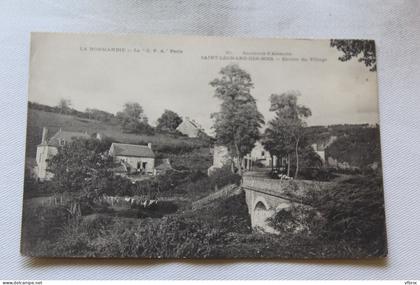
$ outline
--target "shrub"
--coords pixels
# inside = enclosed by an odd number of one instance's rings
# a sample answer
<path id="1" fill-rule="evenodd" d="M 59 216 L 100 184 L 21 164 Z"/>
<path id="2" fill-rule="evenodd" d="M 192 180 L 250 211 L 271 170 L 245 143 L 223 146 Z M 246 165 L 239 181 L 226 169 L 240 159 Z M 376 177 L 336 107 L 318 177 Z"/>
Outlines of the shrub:
<path id="1" fill-rule="evenodd" d="M 270 225 L 281 233 L 298 234 L 310 236 L 311 235 L 318 235 L 320 231 L 325 225 L 325 218 L 322 217 L 317 210 L 307 205 L 294 204 L 288 208 L 282 209 L 276 213 L 274 217 L 267 219 Z"/>
<path id="2" fill-rule="evenodd" d="M 337 177 L 337 176 L 333 174 L 333 171 L 323 168 L 304 168 L 299 171 L 299 178 L 302 179 L 308 180 L 323 181 L 329 181 Z"/>
<path id="3" fill-rule="evenodd" d="M 210 184 L 214 187 L 216 186 L 220 188 L 229 184 L 234 184 L 239 185 L 241 181 L 241 176 L 237 174 L 232 173 L 229 166 L 225 166 L 219 169 L 215 169 L 209 177 L 210 179 Z"/>
<path id="4" fill-rule="evenodd" d="M 382 183 L 382 177 L 372 176 L 370 177 L 359 177 L 347 180 L 340 184 L 335 188 L 325 192 L 315 201 L 315 205 L 321 212 L 328 222 L 326 226 L 328 231 L 326 233 L 329 238 L 336 239 L 355 239 L 368 243 L 373 240 L 378 239 L 384 239 L 385 235 L 385 224 L 384 205 Z"/>
<path id="5" fill-rule="evenodd" d="M 30 255 L 33 249 L 37 249 L 39 243 L 43 241 L 51 243 L 57 238 L 61 231 L 63 225 L 67 223 L 70 217 L 70 215 L 64 207 L 48 206 L 42 205 L 44 206 L 32 207 L 24 207 L 22 223 L 22 252 L 26 253 Z M 41 255 L 46 255 L 42 252 L 37 252 Z"/>

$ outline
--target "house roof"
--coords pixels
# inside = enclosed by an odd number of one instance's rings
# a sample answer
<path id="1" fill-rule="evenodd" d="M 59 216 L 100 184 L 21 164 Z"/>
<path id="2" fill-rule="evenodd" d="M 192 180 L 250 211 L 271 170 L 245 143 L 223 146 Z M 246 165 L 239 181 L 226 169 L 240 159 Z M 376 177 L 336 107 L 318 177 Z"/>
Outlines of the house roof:
<path id="1" fill-rule="evenodd" d="M 113 149 L 113 153 L 115 156 L 119 156 L 140 157 L 148 157 L 153 158 L 156 156 L 155 155 L 151 148 L 150 148 L 146 145 L 123 144 L 121 144 L 123 143 L 114 143 L 111 145 L 111 149 Z"/>
<path id="2" fill-rule="evenodd" d="M 192 120 L 188 119 L 184 119 L 178 127 L 179 129 L 179 126 L 184 125 L 188 125 L 194 127 L 192 128 L 200 129 L 200 128 L 197 124 L 197 123 Z"/>
<path id="3" fill-rule="evenodd" d="M 86 132 L 81 132 L 65 131 L 59 130 L 58 132 L 54 134 L 51 138 L 48 139 L 48 144 L 51 145 L 60 145 L 60 140 L 63 140 L 67 142 L 71 142 L 73 139 L 78 138 L 82 138 L 89 139 L 90 137 L 88 133 Z"/>

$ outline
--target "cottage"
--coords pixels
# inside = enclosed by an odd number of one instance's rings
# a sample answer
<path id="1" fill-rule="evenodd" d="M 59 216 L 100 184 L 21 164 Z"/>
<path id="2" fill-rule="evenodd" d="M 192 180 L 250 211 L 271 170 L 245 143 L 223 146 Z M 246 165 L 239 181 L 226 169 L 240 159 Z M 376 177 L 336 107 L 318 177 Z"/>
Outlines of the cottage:
<path id="1" fill-rule="evenodd" d="M 177 128 L 178 131 L 185 135 L 186 135 L 191 138 L 194 138 L 199 136 L 200 132 L 204 132 L 202 128 L 195 120 L 191 120 L 189 117 L 185 117 L 182 122 Z"/>
<path id="2" fill-rule="evenodd" d="M 317 143 L 313 143 L 311 146 L 315 152 L 320 158 L 323 164 L 324 164 L 331 160 L 329 159 L 327 160 L 325 149 L 337 140 L 337 136 L 330 136 L 328 139 Z"/>
<path id="3" fill-rule="evenodd" d="M 34 170 L 34 174 L 40 181 L 52 179 L 53 173 L 47 171 L 48 165 L 48 160 L 50 159 L 58 153 L 58 148 L 63 146 L 69 143 L 73 140 L 77 138 L 83 138 L 87 139 L 91 137 L 86 132 L 82 132 L 62 131 L 61 129 L 50 138 L 48 140 L 48 129 L 44 126 L 42 133 L 42 137 L 41 144 L 37 145 L 36 160 L 36 164 Z"/>
<path id="4" fill-rule="evenodd" d="M 257 141 L 254 146 L 250 153 L 243 158 L 241 167 L 245 170 L 250 170 L 257 166 L 260 167 L 268 167 L 277 166 L 278 160 L 276 156 L 272 157 L 270 153 L 264 148 L 261 142 Z M 214 169 L 221 168 L 225 165 L 231 163 L 232 159 L 230 155 L 226 146 L 220 145 L 215 145 L 213 153 L 213 164 L 208 171 L 209 175 Z M 237 162 L 235 160 L 235 165 Z"/>
<path id="5" fill-rule="evenodd" d="M 119 162 L 121 165 L 118 169 L 128 174 L 155 174 L 155 155 L 152 149 L 151 142 L 147 145 L 140 145 L 117 143 L 112 143 L 112 144 L 109 150 L 109 155 L 112 156 L 115 162 Z"/>

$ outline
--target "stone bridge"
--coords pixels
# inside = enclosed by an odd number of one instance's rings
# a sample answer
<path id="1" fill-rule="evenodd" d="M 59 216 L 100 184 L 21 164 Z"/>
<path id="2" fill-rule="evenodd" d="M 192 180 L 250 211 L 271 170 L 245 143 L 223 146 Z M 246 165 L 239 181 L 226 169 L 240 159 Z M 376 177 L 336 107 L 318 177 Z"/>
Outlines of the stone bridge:
<path id="1" fill-rule="evenodd" d="M 256 229 L 271 233 L 278 233 L 274 228 L 269 225 L 267 219 L 274 216 L 279 211 L 290 207 L 295 204 L 306 204 L 303 199 L 303 192 L 309 190 L 319 191 L 333 183 L 329 182 L 321 182 L 305 180 L 284 180 L 264 178 L 248 174 L 243 176 L 242 188 L 245 192 L 248 209 L 251 220 L 251 224 L 254 229 Z"/>

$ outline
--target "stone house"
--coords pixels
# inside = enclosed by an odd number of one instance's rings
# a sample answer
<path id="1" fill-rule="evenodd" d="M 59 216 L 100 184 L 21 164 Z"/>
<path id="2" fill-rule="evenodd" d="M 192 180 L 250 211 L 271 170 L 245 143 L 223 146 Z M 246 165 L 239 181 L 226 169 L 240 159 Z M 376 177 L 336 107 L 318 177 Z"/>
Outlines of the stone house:
<path id="1" fill-rule="evenodd" d="M 277 163 L 277 159 L 274 155 L 273 159 L 270 154 L 263 146 L 261 142 L 257 141 L 254 147 L 249 154 L 248 154 L 243 158 L 241 167 L 245 170 L 251 170 L 256 167 L 272 167 L 274 162 L 275 167 Z M 215 145 L 213 152 L 213 163 L 208 171 L 209 175 L 214 169 L 221 168 L 225 165 L 230 164 L 232 160 L 227 147 L 223 145 Z M 237 162 L 234 163 L 237 164 Z"/>
<path id="2" fill-rule="evenodd" d="M 113 157 L 114 161 L 121 164 L 122 171 L 128 174 L 155 174 L 155 155 L 152 149 L 151 142 L 147 145 L 139 145 L 119 143 L 112 143 L 109 151 L 109 155 Z"/>
<path id="3" fill-rule="evenodd" d="M 266 150 L 260 141 L 256 141 L 254 148 L 251 151 L 245 158 L 250 165 L 246 165 L 251 168 L 251 164 L 253 164 L 259 166 L 267 167 L 271 167 L 273 162 L 272 159 L 270 152 Z"/>
<path id="4" fill-rule="evenodd" d="M 41 143 L 37 146 L 36 157 L 36 162 L 34 172 L 35 177 L 42 181 L 51 179 L 54 175 L 52 173 L 47 171 L 48 167 L 48 160 L 50 159 L 58 153 L 58 148 L 62 147 L 77 138 L 91 138 L 86 132 L 82 132 L 62 131 L 61 129 L 50 138 L 48 138 L 48 130 L 45 126 L 42 132 L 42 136 Z"/>
<path id="5" fill-rule="evenodd" d="M 330 159 L 326 157 L 326 148 L 331 145 L 331 144 L 337 140 L 337 136 L 330 136 L 327 140 L 316 143 L 313 143 L 311 146 L 315 152 L 320 157 L 323 164 L 329 163 Z"/>
<path id="6" fill-rule="evenodd" d="M 177 128 L 177 131 L 181 132 L 182 134 L 186 135 L 191 138 L 195 138 L 198 137 L 200 132 L 204 132 L 202 127 L 194 120 L 192 120 L 188 117 L 185 117 L 182 122 Z"/>

